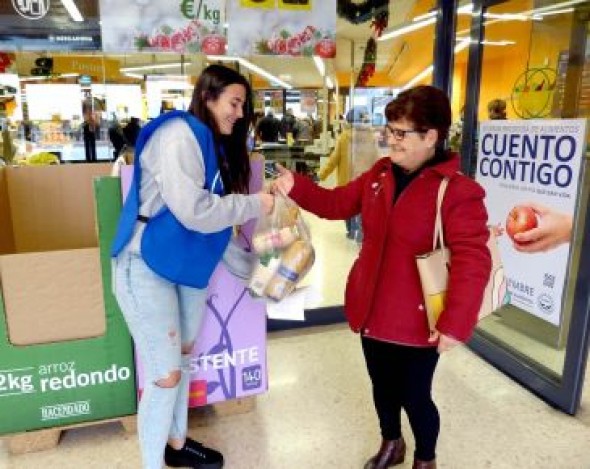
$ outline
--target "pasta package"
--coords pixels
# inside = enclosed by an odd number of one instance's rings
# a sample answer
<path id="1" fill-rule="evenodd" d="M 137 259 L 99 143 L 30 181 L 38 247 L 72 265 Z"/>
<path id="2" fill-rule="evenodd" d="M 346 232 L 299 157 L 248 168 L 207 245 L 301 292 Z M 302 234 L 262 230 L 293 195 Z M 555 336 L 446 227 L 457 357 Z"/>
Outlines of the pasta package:
<path id="1" fill-rule="evenodd" d="M 280 301 L 291 293 L 311 268 L 315 259 L 315 255 L 308 228 L 302 217 L 298 206 L 289 199 L 278 195 L 272 215 L 259 219 L 252 241 L 253 250 L 259 256 L 257 264 L 252 274 L 248 287 L 252 295 L 269 299 L 273 301 Z"/>

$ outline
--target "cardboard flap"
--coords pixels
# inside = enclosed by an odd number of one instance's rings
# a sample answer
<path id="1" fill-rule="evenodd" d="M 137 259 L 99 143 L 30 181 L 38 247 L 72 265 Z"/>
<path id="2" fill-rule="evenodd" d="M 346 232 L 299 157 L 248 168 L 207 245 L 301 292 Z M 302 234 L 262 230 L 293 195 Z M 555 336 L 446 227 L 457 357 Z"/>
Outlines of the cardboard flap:
<path id="1" fill-rule="evenodd" d="M 15 250 L 17 253 L 97 247 L 97 242 L 92 181 L 94 177 L 110 174 L 112 164 L 108 163 L 95 164 L 65 165 L 30 167 L 11 167 L 6 169 L 6 183 L 8 190 Z"/>
<path id="2" fill-rule="evenodd" d="M 96 337 L 104 334 L 106 329 L 105 314 L 98 248 L 8 255 L 0 256 L 0 280 L 4 297 L 9 340 L 13 345 L 28 345 Z"/>

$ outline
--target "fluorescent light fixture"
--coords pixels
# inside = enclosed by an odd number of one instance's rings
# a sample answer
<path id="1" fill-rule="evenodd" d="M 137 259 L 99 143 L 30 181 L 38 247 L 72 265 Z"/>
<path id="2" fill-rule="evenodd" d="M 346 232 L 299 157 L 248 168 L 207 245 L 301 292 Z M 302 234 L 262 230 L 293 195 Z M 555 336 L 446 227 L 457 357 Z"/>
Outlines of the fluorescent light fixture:
<path id="1" fill-rule="evenodd" d="M 144 77 L 144 76 L 139 74 L 128 72 L 126 73 L 124 73 L 124 75 L 129 77 L 139 79 L 143 79 Z"/>
<path id="2" fill-rule="evenodd" d="M 121 68 L 120 71 L 124 73 L 127 72 L 139 71 L 143 70 L 162 69 L 176 68 L 181 66 L 183 64 L 179 62 L 175 63 L 156 64 L 140 66 L 130 67 Z"/>
<path id="3" fill-rule="evenodd" d="M 493 41 L 483 40 L 481 43 L 485 45 L 496 46 L 503 46 L 512 45 L 516 43 L 517 42 L 509 40 L 505 40 Z"/>
<path id="4" fill-rule="evenodd" d="M 331 78 L 332 77 L 326 76 L 326 84 L 327 88 L 332 89 L 334 88 L 334 83 Z"/>
<path id="5" fill-rule="evenodd" d="M 547 6 L 534 9 L 525 13 L 534 14 L 540 14 L 544 16 L 549 12 L 564 9 L 562 8 L 573 6 L 582 3 L 586 3 L 588 0 L 572 0 Z"/>
<path id="6" fill-rule="evenodd" d="M 543 17 L 573 12 L 575 10 L 572 8 L 565 8 L 563 9 L 551 11 L 548 11 L 544 13 L 541 13 L 534 15 L 540 17 L 541 20 Z"/>
<path id="7" fill-rule="evenodd" d="M 65 74 L 55 75 L 35 76 L 23 77 L 19 77 L 19 81 L 38 81 L 54 79 L 61 78 L 66 78 L 77 77 L 80 75 L 77 73 L 67 73 Z"/>
<path id="8" fill-rule="evenodd" d="M 469 38 L 462 38 L 464 39 L 460 39 L 454 48 L 454 52 L 455 54 L 467 48 L 471 42 Z"/>
<path id="9" fill-rule="evenodd" d="M 463 5 L 457 9 L 457 13 L 460 14 L 471 14 L 473 11 L 473 3 L 471 3 Z"/>
<path id="10" fill-rule="evenodd" d="M 405 90 L 410 88 L 427 76 L 432 73 L 433 69 L 433 65 L 431 65 L 419 73 L 408 82 L 401 89 L 401 90 Z"/>
<path id="11" fill-rule="evenodd" d="M 64 6 L 68 13 L 74 21 L 79 22 L 83 22 L 84 18 L 75 4 L 73 0 L 61 0 L 62 5 Z"/>
<path id="12" fill-rule="evenodd" d="M 482 40 L 481 44 L 493 46 L 503 46 L 512 45 L 516 43 L 515 41 L 509 40 L 499 40 L 495 41 L 487 40 Z M 472 42 L 474 43 L 478 41 L 472 41 L 468 38 L 464 37 L 458 37 L 457 40 L 457 45 L 455 51 L 456 52 L 458 52 L 457 47 L 458 47 L 462 44 L 461 43 L 465 42 L 468 44 Z M 460 48 L 460 50 L 466 47 L 467 46 Z"/>
<path id="13" fill-rule="evenodd" d="M 397 37 L 401 36 L 408 33 L 422 28 L 431 24 L 435 23 L 436 19 L 435 17 L 431 17 L 421 21 L 414 22 L 393 30 L 384 34 L 376 40 L 383 41 Z"/>
<path id="14" fill-rule="evenodd" d="M 412 21 L 415 22 L 421 21 L 426 19 L 436 17 L 437 13 L 436 11 L 428 11 L 430 12 L 420 15 L 419 15 L 413 18 Z"/>
<path id="15" fill-rule="evenodd" d="M 31 76 L 29 77 L 19 77 L 19 81 L 23 82 L 24 81 L 37 81 L 46 80 L 50 78 L 49 76 Z"/>
<path id="16" fill-rule="evenodd" d="M 275 83 L 284 88 L 292 90 L 293 86 L 286 82 L 273 75 L 267 71 L 247 60 L 242 58 L 233 56 L 217 55 L 207 55 L 207 59 L 213 61 L 237 62 L 241 65 L 253 72 L 268 79 L 271 83 Z"/>
<path id="17" fill-rule="evenodd" d="M 322 77 L 325 76 L 325 65 L 323 61 L 319 56 L 315 55 L 313 55 L 313 60 L 317 69 L 319 73 Z"/>
<path id="18" fill-rule="evenodd" d="M 498 14 L 490 13 L 484 13 L 484 18 L 497 20 L 502 21 L 526 21 L 531 20 L 529 16 L 524 14 L 502 13 Z"/>
<path id="19" fill-rule="evenodd" d="M 432 73 L 433 69 L 433 65 L 431 65 L 426 68 L 420 72 L 403 86 L 400 90 L 405 90 L 410 88 Z M 456 44 L 454 48 L 454 52 L 457 53 L 468 47 L 470 43 L 470 39 L 463 38 Z"/>

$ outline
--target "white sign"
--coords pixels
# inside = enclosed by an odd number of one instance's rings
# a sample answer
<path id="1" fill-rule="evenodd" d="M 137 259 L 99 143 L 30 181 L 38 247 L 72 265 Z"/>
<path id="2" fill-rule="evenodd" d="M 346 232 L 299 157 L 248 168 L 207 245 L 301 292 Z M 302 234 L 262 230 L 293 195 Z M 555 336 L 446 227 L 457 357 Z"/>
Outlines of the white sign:
<path id="1" fill-rule="evenodd" d="M 504 233 L 498 239 L 507 281 L 507 302 L 555 325 L 559 326 L 561 308 L 570 252 L 570 243 L 574 212 L 579 181 L 580 166 L 585 149 L 586 119 L 556 119 L 552 120 L 492 121 L 482 122 L 480 128 L 476 179 L 486 189 L 486 204 L 489 215 L 489 224 L 501 227 Z"/>
<path id="2" fill-rule="evenodd" d="M 221 55 L 225 53 L 226 41 L 224 33 L 225 11 L 225 0 L 149 0 L 100 0 L 102 43 L 104 52 L 130 52 L 134 51 L 153 52 L 192 53 L 200 52 L 213 55 Z"/>
<path id="3" fill-rule="evenodd" d="M 230 55 L 246 56 L 255 55 L 304 56 L 316 55 L 324 58 L 334 58 L 336 53 L 335 33 L 336 29 L 336 0 L 301 0 L 297 2 L 282 0 L 275 1 L 235 0 L 228 0 L 228 46 Z"/>

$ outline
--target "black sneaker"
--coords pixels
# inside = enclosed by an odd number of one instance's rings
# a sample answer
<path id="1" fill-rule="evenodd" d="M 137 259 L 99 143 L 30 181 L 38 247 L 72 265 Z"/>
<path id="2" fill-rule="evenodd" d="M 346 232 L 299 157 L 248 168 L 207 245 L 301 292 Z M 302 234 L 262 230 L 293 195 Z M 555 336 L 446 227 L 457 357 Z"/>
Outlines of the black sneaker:
<path id="1" fill-rule="evenodd" d="M 184 446 L 181 450 L 176 450 L 167 444 L 165 449 L 164 460 L 167 466 L 172 467 L 184 467 L 196 469 L 222 469 L 224 462 L 223 455 L 219 452 L 213 449 L 209 448 L 194 440 L 187 438 Z"/>

